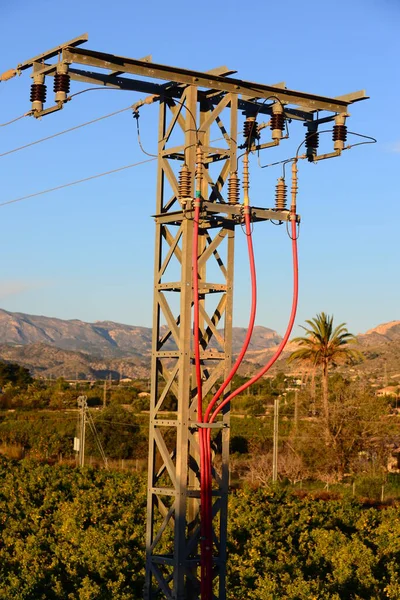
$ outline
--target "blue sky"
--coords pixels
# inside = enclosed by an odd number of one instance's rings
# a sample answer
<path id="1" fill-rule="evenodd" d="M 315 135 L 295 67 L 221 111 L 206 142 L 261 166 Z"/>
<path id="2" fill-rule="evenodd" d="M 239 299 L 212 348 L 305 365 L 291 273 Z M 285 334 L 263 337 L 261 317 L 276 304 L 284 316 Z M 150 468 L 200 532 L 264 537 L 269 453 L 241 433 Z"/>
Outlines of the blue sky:
<path id="1" fill-rule="evenodd" d="M 138 58 L 152 53 L 155 62 L 202 70 L 224 65 L 238 71 L 238 77 L 269 84 L 285 80 L 287 87 L 332 97 L 365 88 L 372 99 L 352 105 L 348 129 L 377 137 L 379 143 L 346 151 L 340 159 L 300 165 L 298 210 L 303 215 L 300 241 L 300 300 L 297 325 L 321 311 L 332 313 L 355 333 L 400 317 L 400 297 L 398 220 L 400 135 L 397 107 L 400 94 L 399 61 L 400 3 L 396 0 L 358 0 L 327 2 L 236 2 L 143 2 L 89 0 L 64 4 L 41 0 L 33 4 L 18 0 L 1 0 L 0 72 L 82 33 L 89 32 L 88 48 Z M 0 306 L 8 310 L 89 321 L 110 320 L 139 325 L 151 326 L 153 257 L 155 162 L 122 173 L 0 208 L 2 266 L 0 284 Z M 0 203 L 53 186 L 142 160 L 131 115 L 127 112 L 103 122 L 0 159 Z M 265 224 L 255 228 L 255 244 L 259 269 L 259 307 L 257 323 L 284 332 L 290 308 L 291 281 L 290 246 L 284 229 Z M 39 121 L 27 118 L 0 130 L 0 153 L 134 103 L 141 95 L 122 91 L 101 91 L 79 96 L 62 111 Z M 29 110 L 29 77 L 27 73 L 0 85 L 0 123 Z M 239 232 L 235 281 L 235 325 L 245 326 L 248 316 L 248 280 L 244 238 Z M 259 169 L 253 160 L 251 198 L 254 205 L 271 205 L 279 169 Z M 157 107 L 149 107 L 140 114 L 143 140 L 150 152 L 156 148 Z M 303 138 L 303 127 L 293 125 L 291 140 L 276 152 L 263 153 L 263 163 L 290 156 Z M 82 88 L 74 82 L 72 92 Z"/>

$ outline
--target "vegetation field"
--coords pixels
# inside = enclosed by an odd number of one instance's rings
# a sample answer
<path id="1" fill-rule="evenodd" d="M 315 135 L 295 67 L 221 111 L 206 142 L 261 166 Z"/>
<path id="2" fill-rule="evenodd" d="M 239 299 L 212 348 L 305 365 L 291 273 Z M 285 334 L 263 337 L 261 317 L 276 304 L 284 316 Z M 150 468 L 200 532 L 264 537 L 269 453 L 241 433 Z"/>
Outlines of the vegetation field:
<path id="1" fill-rule="evenodd" d="M 30 460 L 14 461 L 0 459 L 0 600 L 15 600 L 132 600 L 141 599 L 144 577 L 145 481 L 142 475 L 84 468 L 80 470 L 63 465 L 52 466 Z M 227 587 L 229 599 L 290 600 L 314 599 L 351 600 L 400 599 L 400 523 L 398 506 L 367 506 L 348 498 L 339 498 L 334 495 L 296 495 L 283 490 L 245 488 L 231 493 L 229 510 L 228 575 Z"/>

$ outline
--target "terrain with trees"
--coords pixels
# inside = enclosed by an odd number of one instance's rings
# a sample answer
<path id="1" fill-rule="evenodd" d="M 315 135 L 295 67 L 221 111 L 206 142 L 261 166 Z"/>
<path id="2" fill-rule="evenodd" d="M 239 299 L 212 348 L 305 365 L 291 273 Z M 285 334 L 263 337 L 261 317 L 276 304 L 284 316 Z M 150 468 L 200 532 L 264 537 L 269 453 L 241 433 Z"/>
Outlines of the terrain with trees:
<path id="1" fill-rule="evenodd" d="M 340 372 L 334 366 L 341 361 L 360 361 L 360 356 L 351 348 L 352 337 L 343 323 L 334 329 L 332 317 L 322 313 L 309 322 L 292 355 L 293 365 L 299 364 L 298 372 L 279 372 L 260 381 L 232 404 L 231 423 L 231 492 L 229 502 L 228 566 L 227 599 L 292 600 L 376 600 L 400 598 L 400 522 L 398 515 L 400 493 L 399 470 L 389 468 L 400 446 L 399 417 L 396 397 L 379 397 L 363 376 Z M 148 441 L 148 380 L 124 382 L 78 382 L 33 380 L 27 371 L 15 364 L 0 364 L 0 529 L 0 600 L 62 600 L 140 600 L 144 581 L 144 540 L 146 491 L 145 470 Z M 94 438 L 87 436 L 88 467 L 76 468 L 72 443 L 79 415 L 77 398 L 85 394 L 100 441 L 109 459 L 109 469 L 102 468 Z M 279 423 L 278 484 L 271 483 L 274 400 L 279 398 Z M 246 379 L 236 375 L 232 386 L 239 387 Z M 213 443 L 216 449 L 220 442 L 217 433 Z M 170 411 L 176 407 L 171 396 Z"/>
<path id="2" fill-rule="evenodd" d="M 141 599 L 144 580 L 144 548 L 146 484 L 144 475 L 87 468 L 77 469 L 64 465 L 52 466 L 31 460 L 13 461 L 0 458 L 0 600 L 137 600 Z M 400 523 L 397 506 L 375 508 L 345 497 L 339 500 L 333 495 L 310 495 L 294 494 L 282 489 L 246 487 L 231 493 L 229 502 L 227 599 L 273 600 L 280 598 L 287 600 L 379 600 L 400 598 L 400 568 L 399 553 Z"/>

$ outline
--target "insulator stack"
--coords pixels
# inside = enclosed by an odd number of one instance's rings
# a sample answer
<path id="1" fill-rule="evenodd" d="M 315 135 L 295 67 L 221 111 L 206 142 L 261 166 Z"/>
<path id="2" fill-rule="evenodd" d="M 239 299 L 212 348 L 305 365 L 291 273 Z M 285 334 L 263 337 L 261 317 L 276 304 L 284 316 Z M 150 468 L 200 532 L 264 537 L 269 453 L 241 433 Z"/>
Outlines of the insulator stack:
<path id="1" fill-rule="evenodd" d="M 43 109 L 43 105 L 46 100 L 46 93 L 47 91 L 46 86 L 44 83 L 44 76 L 38 78 L 31 86 L 30 96 L 30 100 L 32 104 L 32 110 L 34 114 L 40 113 Z"/>
<path id="2" fill-rule="evenodd" d="M 287 189 L 284 178 L 279 178 L 276 185 L 275 198 L 275 209 L 281 211 L 286 209 Z"/>
<path id="3" fill-rule="evenodd" d="M 297 161 L 292 162 L 292 175 L 291 198 L 291 211 L 293 214 L 296 213 L 297 205 L 298 179 L 298 175 Z"/>
<path id="4" fill-rule="evenodd" d="M 307 158 L 309 162 L 313 162 L 315 156 L 316 156 L 319 143 L 319 134 L 316 130 L 314 131 L 307 131 L 305 139 L 305 145 L 307 150 L 306 152 Z"/>
<path id="5" fill-rule="evenodd" d="M 275 112 L 271 115 L 270 126 L 272 133 L 272 139 L 281 139 L 282 135 L 282 131 L 284 130 L 285 126 L 285 117 L 283 112 Z"/>
<path id="6" fill-rule="evenodd" d="M 253 118 L 247 118 L 243 125 L 243 135 L 246 141 L 246 143 L 251 144 L 254 140 L 259 138 L 258 128 L 258 124 L 256 120 Z"/>
<path id="7" fill-rule="evenodd" d="M 34 83 L 31 85 L 30 100 L 32 102 L 38 102 L 43 103 L 46 101 L 46 97 L 47 89 L 45 84 L 39 83 Z"/>
<path id="8" fill-rule="evenodd" d="M 243 201 L 244 205 L 249 205 L 249 189 L 250 185 L 249 178 L 249 160 L 248 153 L 246 153 L 243 158 L 243 190 L 244 192 L 243 197 Z"/>
<path id="9" fill-rule="evenodd" d="M 57 72 L 54 77 L 54 91 L 55 93 L 60 92 L 69 93 L 70 89 L 70 75 L 66 73 L 63 73 Z"/>
<path id="10" fill-rule="evenodd" d="M 203 177 L 203 155 L 202 150 L 200 146 L 198 146 L 196 150 L 196 169 L 195 173 L 196 181 L 196 195 L 201 195 L 201 185 Z"/>
<path id="11" fill-rule="evenodd" d="M 334 125 L 333 130 L 333 140 L 334 142 L 338 141 L 345 142 L 347 139 L 347 126 L 338 124 L 339 125 Z"/>
<path id="12" fill-rule="evenodd" d="M 187 165 L 185 163 L 181 169 L 179 175 L 179 198 L 181 202 L 191 197 L 192 193 L 192 188 L 191 173 Z"/>
<path id="13" fill-rule="evenodd" d="M 345 143 L 347 139 L 347 133 L 346 118 L 350 115 L 346 114 L 340 114 L 335 117 L 335 124 L 333 128 L 333 137 L 332 135 L 334 146 L 334 150 L 340 154 L 344 149 Z"/>
<path id="14" fill-rule="evenodd" d="M 240 181 L 237 175 L 237 171 L 230 174 L 228 182 L 228 200 L 229 204 L 235 204 L 239 203 L 240 191 Z"/>

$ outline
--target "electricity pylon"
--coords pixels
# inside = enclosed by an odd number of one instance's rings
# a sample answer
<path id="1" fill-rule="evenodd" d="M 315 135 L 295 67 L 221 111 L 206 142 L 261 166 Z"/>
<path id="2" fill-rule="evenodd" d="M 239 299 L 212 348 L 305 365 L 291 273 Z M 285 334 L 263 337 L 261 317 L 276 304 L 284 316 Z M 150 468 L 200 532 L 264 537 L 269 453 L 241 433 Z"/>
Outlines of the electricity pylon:
<path id="1" fill-rule="evenodd" d="M 133 106 L 134 111 L 147 104 L 159 102 L 158 150 L 155 237 L 154 297 L 150 411 L 145 599 L 196 600 L 200 595 L 199 458 L 198 431 L 202 425 L 197 419 L 192 331 L 193 280 L 192 273 L 193 208 L 196 151 L 200 146 L 202 158 L 201 215 L 198 249 L 199 271 L 201 364 L 204 396 L 215 391 L 217 384 L 229 372 L 232 359 L 232 319 L 235 228 L 242 223 L 242 207 L 238 202 L 237 178 L 239 150 L 257 151 L 276 146 L 285 138 L 284 129 L 289 119 L 306 125 L 305 158 L 312 162 L 340 155 L 345 148 L 348 105 L 367 97 L 363 91 L 332 98 L 286 89 L 285 84 L 265 85 L 233 78 L 235 72 L 224 67 L 207 72 L 201 72 L 152 63 L 150 57 L 140 60 L 79 48 L 88 38 L 85 34 L 21 64 L 0 76 L 3 81 L 27 69 L 32 69 L 32 115 L 39 117 L 62 109 L 68 98 L 70 80 L 150 94 Z M 213 463 L 213 531 L 214 597 L 225 600 L 227 509 L 229 474 L 229 405 L 225 406 L 221 419 L 214 423 L 213 445 L 221 453 L 219 468 Z M 289 221 L 291 217 L 283 202 L 284 184 L 281 180 L 279 208 L 251 208 L 252 221 Z M 318 157 L 318 125 L 333 122 L 333 151 Z M 44 109 L 45 80 L 48 76 L 55 78 L 55 104 Z M 256 120 L 258 116 L 267 116 L 272 140 L 262 144 Z M 245 115 L 244 145 L 240 143 L 238 128 L 240 113 Z"/>

